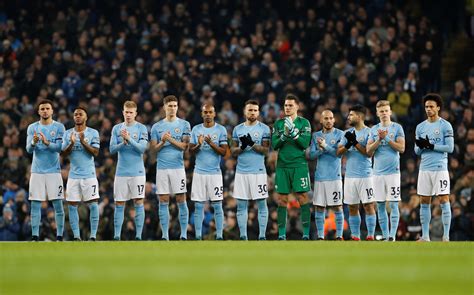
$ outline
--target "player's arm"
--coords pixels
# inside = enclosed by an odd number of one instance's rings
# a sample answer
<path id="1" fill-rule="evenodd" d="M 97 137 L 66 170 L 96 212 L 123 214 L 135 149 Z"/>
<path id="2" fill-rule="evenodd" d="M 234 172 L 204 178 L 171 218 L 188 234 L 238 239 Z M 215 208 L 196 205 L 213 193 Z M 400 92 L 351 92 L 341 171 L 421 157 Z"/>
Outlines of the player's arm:
<path id="1" fill-rule="evenodd" d="M 433 150 L 439 152 L 441 152 L 452 153 L 454 149 L 454 142 L 453 131 L 452 126 L 447 124 L 444 128 L 443 132 L 445 141 L 445 144 L 434 144 Z"/>
<path id="2" fill-rule="evenodd" d="M 219 145 L 218 145 L 212 141 L 211 137 L 208 135 L 204 137 L 204 141 L 211 147 L 214 152 L 222 156 L 225 156 L 229 148 L 227 142 L 227 138 L 225 137 L 221 137 L 219 140 Z"/>
<path id="3" fill-rule="evenodd" d="M 115 126 L 112 131 L 112 133 L 110 141 L 109 150 L 111 154 L 115 154 L 116 153 L 122 149 L 124 145 L 124 141 L 123 141 L 120 143 L 118 143 L 118 139 L 116 130 Z"/>
<path id="4" fill-rule="evenodd" d="M 79 140 L 80 138 L 80 142 L 86 151 L 95 157 L 97 157 L 99 154 L 99 147 L 100 141 L 98 136 L 94 136 L 91 141 L 91 144 L 89 144 L 85 141 L 85 137 L 83 131 L 80 135 Z"/>
<path id="5" fill-rule="evenodd" d="M 317 157 L 322 154 L 323 150 L 319 149 L 317 141 L 316 133 L 314 133 L 311 139 L 310 145 L 307 157 L 310 160 L 315 160 L 316 158 Z"/>
<path id="6" fill-rule="evenodd" d="M 203 143 L 203 135 L 199 135 L 199 137 L 194 130 L 196 129 L 193 129 L 193 131 L 191 131 L 189 147 L 189 151 L 192 155 L 196 155 L 200 150 L 201 147 Z"/>
<path id="7" fill-rule="evenodd" d="M 415 154 L 419 156 L 420 155 L 422 154 L 423 150 L 424 149 L 421 149 L 415 142 L 414 148 Z M 415 139 L 417 139 L 421 137 L 418 127 L 419 125 L 416 128 L 415 135 Z"/>
<path id="8" fill-rule="evenodd" d="M 278 122 L 275 122 L 274 130 L 272 134 L 271 141 L 272 148 L 273 150 L 277 150 L 281 148 L 290 138 L 286 134 L 285 136 L 284 131 L 277 126 L 280 121 L 276 121 Z"/>
<path id="9" fill-rule="evenodd" d="M 296 138 L 294 138 L 294 140 L 295 144 L 300 148 L 304 150 L 308 148 L 310 144 L 311 138 L 311 127 L 308 120 L 304 120 L 304 124 L 302 127 L 303 131 L 302 129 Z"/>
<path id="10" fill-rule="evenodd" d="M 172 137 L 170 136 L 167 140 L 174 146 L 183 151 L 184 151 L 188 148 L 189 144 L 189 136 L 184 136 L 182 137 L 182 141 L 178 141 Z"/>
<path id="11" fill-rule="evenodd" d="M 232 156 L 236 157 L 244 151 L 240 148 L 240 142 L 237 137 L 237 141 L 234 137 L 232 141 L 231 152 Z"/>
<path id="12" fill-rule="evenodd" d="M 367 143 L 366 149 L 368 154 L 372 155 L 371 156 L 375 153 L 376 149 L 380 146 L 381 142 L 380 138 L 378 138 L 375 140 L 372 138 L 370 138 Z"/>
<path id="13" fill-rule="evenodd" d="M 68 137 L 70 138 L 73 136 L 71 132 L 71 135 L 70 135 L 66 132 L 64 136 L 64 138 L 62 148 L 61 156 L 66 157 L 70 155 L 72 151 L 74 144 L 75 143 L 71 140 L 69 139 L 68 141 Z"/>
<path id="14" fill-rule="evenodd" d="M 391 148 L 400 153 L 404 153 L 405 149 L 405 138 L 403 137 L 399 137 L 394 141 L 392 140 L 388 137 L 386 137 L 388 144 Z"/>
<path id="15" fill-rule="evenodd" d="M 31 124 L 28 128 L 27 133 L 26 147 L 26 151 L 31 154 L 34 150 L 38 141 L 37 135 L 35 133 L 32 127 L 32 125 Z"/>
<path id="16" fill-rule="evenodd" d="M 267 155 L 269 151 L 269 147 L 270 145 L 269 140 L 263 140 L 261 145 L 255 144 L 250 148 L 256 152 L 265 155 Z"/>
<path id="17" fill-rule="evenodd" d="M 344 135 L 344 133 L 341 138 L 341 140 L 339 145 L 336 151 L 336 156 L 340 157 L 349 150 L 351 145 L 348 142 Z"/>
<path id="18" fill-rule="evenodd" d="M 363 145 L 359 143 L 357 143 L 354 147 L 362 154 L 367 157 L 371 157 L 373 155 L 370 155 L 367 151 L 367 150 L 366 146 Z"/>
<path id="19" fill-rule="evenodd" d="M 51 150 L 60 153 L 62 149 L 63 136 L 65 132 L 65 127 L 61 124 L 60 128 L 57 131 L 56 137 L 51 141 L 46 140 L 45 136 L 44 138 L 43 136 L 43 143 Z"/>
<path id="20" fill-rule="evenodd" d="M 141 130 L 140 137 L 138 141 L 135 141 L 131 136 L 128 140 L 129 143 L 138 153 L 142 154 L 144 153 L 147 147 L 148 143 L 148 132 L 145 130 Z"/>

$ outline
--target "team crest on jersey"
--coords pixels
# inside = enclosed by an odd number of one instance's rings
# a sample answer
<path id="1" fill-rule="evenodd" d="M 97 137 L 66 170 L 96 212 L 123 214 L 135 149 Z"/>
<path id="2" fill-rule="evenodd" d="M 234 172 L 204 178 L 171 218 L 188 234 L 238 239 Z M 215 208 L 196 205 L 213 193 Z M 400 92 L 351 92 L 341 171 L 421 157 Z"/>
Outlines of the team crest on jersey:
<path id="1" fill-rule="evenodd" d="M 211 136 L 212 140 L 216 140 L 218 138 L 217 134 L 212 134 Z"/>
<path id="2" fill-rule="evenodd" d="M 394 134 L 392 133 L 390 133 L 389 136 L 391 139 L 394 139 Z"/>
<path id="3" fill-rule="evenodd" d="M 87 144 L 89 141 L 89 139 L 88 138 L 84 138 L 84 140 Z"/>
<path id="4" fill-rule="evenodd" d="M 135 139 L 139 138 L 138 137 L 138 134 L 137 133 L 133 133 L 133 136 L 131 136 Z"/>
<path id="5" fill-rule="evenodd" d="M 435 135 L 439 135 L 440 134 L 440 130 L 439 129 L 435 129 L 434 132 Z"/>
<path id="6" fill-rule="evenodd" d="M 174 132 L 178 134 L 182 131 L 178 128 L 175 128 Z"/>
<path id="7" fill-rule="evenodd" d="M 52 131 L 51 130 L 50 135 L 54 137 L 56 133 L 54 132 L 56 131 Z"/>
<path id="8" fill-rule="evenodd" d="M 255 138 L 258 138 L 259 137 L 259 133 L 257 132 L 255 132 L 254 135 Z"/>
<path id="9" fill-rule="evenodd" d="M 337 142 L 335 141 L 337 140 L 333 139 L 329 142 L 333 145 Z"/>

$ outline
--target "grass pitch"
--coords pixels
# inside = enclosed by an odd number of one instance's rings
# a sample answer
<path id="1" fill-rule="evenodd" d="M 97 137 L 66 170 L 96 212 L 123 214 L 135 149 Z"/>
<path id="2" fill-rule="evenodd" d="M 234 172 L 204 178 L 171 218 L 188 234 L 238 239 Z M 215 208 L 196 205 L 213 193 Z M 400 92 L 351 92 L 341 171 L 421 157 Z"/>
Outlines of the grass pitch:
<path id="1" fill-rule="evenodd" d="M 82 294 L 161 294 L 166 293 L 251 294 L 364 294 L 474 294 L 474 264 L 473 243 L 349 242 L 276 242 L 205 241 L 169 242 L 126 242 L 0 243 L 0 294 Z"/>

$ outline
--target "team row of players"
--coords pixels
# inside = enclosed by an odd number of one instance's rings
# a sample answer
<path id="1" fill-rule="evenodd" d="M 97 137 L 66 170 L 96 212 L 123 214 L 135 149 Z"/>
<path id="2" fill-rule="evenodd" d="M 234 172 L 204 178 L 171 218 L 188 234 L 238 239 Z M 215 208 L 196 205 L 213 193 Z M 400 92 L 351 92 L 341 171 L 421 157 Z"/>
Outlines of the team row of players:
<path id="1" fill-rule="evenodd" d="M 342 202 L 350 206 L 349 223 L 353 240 L 360 240 L 360 226 L 359 203 L 364 205 L 369 240 L 373 240 L 376 226 L 376 206 L 384 239 L 395 240 L 399 217 L 400 179 L 399 154 L 405 151 L 405 137 L 402 126 L 392 121 L 389 102 L 382 100 L 377 103 L 377 115 L 381 122 L 371 128 L 364 125 L 365 107 L 358 105 L 351 108 L 348 117 L 349 129 L 344 131 L 334 128 L 334 116 L 328 109 L 321 114 L 322 130 L 312 134 L 309 121 L 297 115 L 299 102 L 296 96 L 290 94 L 285 97 L 284 109 L 285 117 L 275 122 L 272 133 L 268 126 L 259 121 L 259 102 L 248 100 L 244 108 L 245 121 L 235 127 L 232 133 L 231 154 L 237 157 L 237 164 L 233 195 L 237 200 L 237 219 L 242 239 L 247 239 L 247 208 L 249 200 L 256 200 L 258 206 L 259 238 L 264 241 L 268 216 L 266 201 L 268 195 L 267 176 L 264 161 L 270 147 L 278 151 L 275 182 L 275 189 L 279 195 L 278 217 L 279 239 L 285 240 L 288 194 L 295 193 L 300 204 L 304 240 L 309 239 L 310 219 L 310 201 L 307 193 L 310 189 L 308 160 L 317 159 L 314 188 L 315 219 L 319 239 L 324 239 L 324 209 L 331 206 L 336 213 L 336 237 L 341 240 L 344 221 Z M 156 188 L 159 199 L 159 218 L 164 240 L 168 239 L 169 212 L 168 207 L 170 194 L 177 197 L 182 240 L 187 239 L 186 231 L 189 215 L 186 200 L 186 181 L 183 158 L 184 151 L 188 149 L 196 157 L 190 199 L 195 202 L 194 218 L 196 239 L 202 239 L 202 224 L 204 217 L 204 203 L 211 200 L 216 226 L 216 239 L 223 239 L 224 214 L 222 209 L 223 185 L 220 160 L 229 150 L 226 129 L 214 121 L 216 113 L 213 105 L 204 105 L 200 111 L 204 122 L 191 128 L 188 122 L 176 117 L 179 102 L 175 96 L 166 96 L 164 100 L 165 118 L 152 126 L 150 148 L 157 152 Z M 75 127 L 66 131 L 62 124 L 52 119 L 53 107 L 49 100 L 38 103 L 39 120 L 28 127 L 27 151 L 33 155 L 30 185 L 32 232 L 33 240 L 38 240 L 41 202 L 51 199 L 56 215 L 58 240 L 62 239 L 64 227 L 63 184 L 60 173 L 59 154 L 70 158 L 70 169 L 66 189 L 70 223 L 75 239 L 80 239 L 79 222 L 77 207 L 82 200 L 90 206 L 91 239 L 95 240 L 99 219 L 97 201 L 99 197 L 94 158 L 99 152 L 100 140 L 98 131 L 86 126 L 88 111 L 79 107 L 74 110 Z M 140 240 L 144 221 L 145 170 L 143 154 L 149 145 L 148 131 L 144 125 L 136 121 L 137 107 L 133 101 L 126 101 L 123 108 L 124 122 L 113 126 L 109 149 L 112 154 L 118 154 L 114 188 L 115 211 L 114 216 L 115 239 L 120 239 L 126 201 L 133 200 L 135 208 L 136 239 Z M 423 240 L 429 241 L 429 204 L 433 195 L 441 196 L 443 216 L 450 216 L 449 196 L 449 176 L 447 170 L 447 154 L 453 150 L 453 133 L 451 124 L 438 116 L 442 103 L 440 95 L 429 94 L 423 99 L 428 119 L 417 126 L 415 152 L 422 157 L 418 182 L 418 193 L 421 197 L 421 221 L 423 228 Z M 344 186 L 341 177 L 341 158 L 344 154 L 347 158 Z M 445 225 L 445 240 L 449 240 L 449 223 Z M 386 209 L 386 201 L 391 207 L 390 223 Z"/>

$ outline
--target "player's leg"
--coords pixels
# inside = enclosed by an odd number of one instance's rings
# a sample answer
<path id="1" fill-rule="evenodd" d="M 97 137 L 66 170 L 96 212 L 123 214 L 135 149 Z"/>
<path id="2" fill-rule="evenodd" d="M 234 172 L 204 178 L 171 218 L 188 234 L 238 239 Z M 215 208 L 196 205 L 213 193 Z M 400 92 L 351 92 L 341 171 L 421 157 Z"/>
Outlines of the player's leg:
<path id="1" fill-rule="evenodd" d="M 420 197 L 420 221 L 422 228 L 422 236 L 420 241 L 430 241 L 429 229 L 431 218 L 431 196 L 434 194 L 433 187 L 434 174 L 430 171 L 420 171 L 418 176 L 417 189 L 417 193 Z"/>
<path id="2" fill-rule="evenodd" d="M 360 241 L 360 232 L 361 218 L 359 212 L 359 207 L 360 199 L 357 188 L 358 183 L 356 178 L 346 178 L 344 184 L 344 203 L 349 206 L 349 218 L 348 220 L 351 233 L 351 239 L 356 241 Z"/>
<path id="3" fill-rule="evenodd" d="M 116 176 L 114 182 L 114 194 L 115 198 L 114 219 L 114 240 L 120 240 L 121 238 L 122 227 L 124 219 L 125 204 L 127 200 L 130 200 L 131 196 L 129 189 L 128 182 L 131 177 L 122 177 Z"/>
<path id="4" fill-rule="evenodd" d="M 248 200 L 244 199 L 236 199 L 237 201 L 237 211 L 236 215 L 240 233 L 240 240 L 247 240 L 247 232 L 248 212 Z"/>
<path id="5" fill-rule="evenodd" d="M 159 195 L 159 205 L 158 214 L 162 231 L 162 240 L 169 240 L 169 218 L 170 220 L 169 213 L 169 195 L 165 194 L 161 195 Z"/>
<path id="6" fill-rule="evenodd" d="M 247 240 L 247 234 L 248 212 L 248 201 L 252 194 L 250 188 L 253 184 L 251 178 L 246 177 L 246 175 L 240 173 L 236 173 L 234 183 L 234 188 L 233 195 L 237 202 L 237 209 L 236 216 L 240 234 L 240 240 Z"/>
<path id="7" fill-rule="evenodd" d="M 67 182 L 66 189 L 66 200 L 68 204 L 69 217 L 69 221 L 71 229 L 73 233 L 74 240 L 79 241 L 81 240 L 80 234 L 79 221 L 78 206 L 81 199 L 82 192 L 81 191 L 80 179 L 73 179 L 69 178 Z"/>
<path id="8" fill-rule="evenodd" d="M 395 241 L 397 234 L 400 216 L 399 210 L 399 206 L 398 204 L 401 199 L 400 175 L 401 174 L 395 174 L 393 175 L 389 175 L 385 176 L 386 181 L 388 190 L 389 190 L 388 194 L 388 198 L 390 209 L 390 226 L 389 241 Z"/>
<path id="9" fill-rule="evenodd" d="M 145 219 L 144 200 L 145 194 L 146 176 L 138 176 L 132 178 L 132 187 L 131 185 L 132 197 L 134 202 L 135 214 L 135 221 L 136 235 L 135 240 L 142 240 L 142 235 L 144 224 Z"/>
<path id="10" fill-rule="evenodd" d="M 343 240 L 344 219 L 343 208 L 342 209 L 343 200 L 342 196 L 343 190 L 342 180 L 337 180 L 326 182 L 325 187 L 326 205 L 332 208 L 335 213 L 336 233 L 336 240 Z"/>
<path id="11" fill-rule="evenodd" d="M 222 203 L 223 197 L 223 180 L 221 174 L 215 175 L 207 175 L 207 192 L 210 196 L 211 203 L 214 213 L 214 218 L 216 226 L 216 240 L 223 240 L 224 215 Z"/>
<path id="12" fill-rule="evenodd" d="M 45 178 L 44 174 L 31 173 L 29 185 L 30 191 L 29 195 L 29 199 L 31 203 L 30 213 L 31 217 L 32 237 L 32 241 L 39 241 L 39 231 L 41 220 L 41 205 L 42 201 L 46 201 L 46 191 Z"/>
<path id="13" fill-rule="evenodd" d="M 73 232 L 73 236 L 75 241 L 80 241 L 81 239 L 80 235 L 79 220 L 78 208 L 79 202 L 74 202 L 68 201 L 69 220 L 71 228 Z"/>
<path id="14" fill-rule="evenodd" d="M 388 216 L 386 208 L 387 190 L 387 183 L 385 182 L 386 178 L 382 175 L 374 175 L 374 185 L 373 189 L 375 197 L 377 208 L 378 219 L 379 225 L 381 229 L 384 240 L 388 240 L 389 230 Z"/>
<path id="15" fill-rule="evenodd" d="M 276 168 L 275 183 L 275 189 L 278 194 L 277 222 L 278 224 L 278 240 L 286 240 L 286 229 L 287 217 L 288 195 L 290 192 L 291 185 L 291 181 L 290 176 L 287 169 L 283 168 Z"/>
<path id="16" fill-rule="evenodd" d="M 186 195 L 184 194 L 178 194 L 177 196 L 176 194 L 176 199 L 179 211 L 180 234 L 180 239 L 183 240 L 187 240 L 187 228 L 189 221 L 189 211 L 186 200 Z"/>
<path id="17" fill-rule="evenodd" d="M 325 191 L 325 187 L 324 182 L 320 181 L 314 181 L 314 187 L 313 204 L 315 207 L 315 223 L 317 231 L 317 236 L 318 240 L 324 240 L 324 232 L 325 212 L 326 202 Z"/>
<path id="18" fill-rule="evenodd" d="M 267 204 L 267 200 L 268 199 L 264 198 L 262 199 L 258 199 L 257 201 L 258 213 L 259 231 L 259 235 L 258 239 L 261 240 L 266 240 L 266 232 L 268 221 L 268 216 L 269 214 Z"/>
<path id="19" fill-rule="evenodd" d="M 186 185 L 186 174 L 184 169 L 176 169 L 174 170 L 168 170 L 170 174 L 168 176 L 170 180 L 171 186 L 171 191 L 176 197 L 177 204 L 179 211 L 180 235 L 181 240 L 187 240 L 187 228 L 189 221 L 189 212 L 186 200 L 186 194 L 187 190 Z"/>
<path id="20" fill-rule="evenodd" d="M 359 184 L 358 187 L 358 191 L 359 195 L 364 207 L 365 211 L 365 220 L 367 228 L 368 233 L 366 239 L 369 240 L 374 240 L 377 218 L 376 220 L 375 203 L 373 179 L 371 176 L 367 178 L 362 178 L 358 179 Z"/>
<path id="21" fill-rule="evenodd" d="M 99 222 L 99 208 L 98 201 L 96 200 L 92 200 L 88 202 L 86 202 L 89 208 L 90 214 L 90 235 L 89 240 L 91 241 L 95 241 L 97 237 L 97 234 Z"/>
<path id="22" fill-rule="evenodd" d="M 311 215 L 311 206 L 309 198 L 307 193 L 310 189 L 310 181 L 309 172 L 307 168 L 298 168 L 294 170 L 293 175 L 292 188 L 296 194 L 301 210 L 301 217 L 303 233 L 303 240 L 309 240 L 310 227 Z"/>
<path id="23" fill-rule="evenodd" d="M 452 215 L 451 212 L 451 208 L 449 199 L 450 189 L 450 179 L 448 171 L 440 171 L 436 172 L 436 179 L 434 183 L 435 187 L 435 195 L 439 197 L 440 201 L 440 205 L 442 213 L 443 231 L 444 229 L 443 237 L 443 241 L 449 241 L 449 235 Z"/>
<path id="24" fill-rule="evenodd" d="M 99 212 L 98 201 L 100 197 L 99 194 L 99 186 L 97 178 L 89 178 L 87 179 L 81 180 L 81 188 L 82 192 L 83 200 L 89 208 L 90 231 L 90 235 L 89 240 L 95 242 L 99 223 Z"/>
<path id="25" fill-rule="evenodd" d="M 170 178 L 168 174 L 168 169 L 158 169 L 156 175 L 156 184 L 159 204 L 158 205 L 158 215 L 161 228 L 162 232 L 161 240 L 169 240 L 169 195 L 171 192 Z"/>
<path id="26" fill-rule="evenodd" d="M 193 173 L 193 178 L 191 192 L 191 199 L 194 203 L 195 210 L 194 211 L 195 240 L 202 240 L 202 231 L 204 216 L 204 204 L 207 199 L 206 195 L 206 191 L 205 176 L 201 174 L 197 173 Z"/>
<path id="27" fill-rule="evenodd" d="M 53 206 L 55 213 L 55 220 L 57 228 L 57 240 L 62 241 L 64 231 L 64 227 L 65 217 L 63 204 L 64 192 L 63 182 L 62 177 L 60 173 L 56 173 L 52 174 L 46 174 L 46 190 L 48 197 L 48 199 L 52 201 Z"/>

